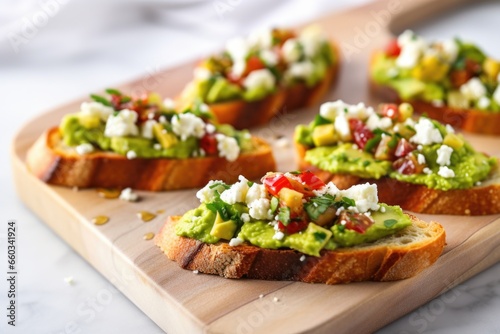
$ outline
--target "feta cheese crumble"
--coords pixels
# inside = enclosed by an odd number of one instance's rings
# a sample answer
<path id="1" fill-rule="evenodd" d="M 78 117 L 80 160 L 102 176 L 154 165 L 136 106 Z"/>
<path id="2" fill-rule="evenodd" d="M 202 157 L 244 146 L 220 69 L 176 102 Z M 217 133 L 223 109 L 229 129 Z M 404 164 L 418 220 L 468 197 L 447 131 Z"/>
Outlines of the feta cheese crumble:
<path id="1" fill-rule="evenodd" d="M 461 86 L 460 87 L 460 91 L 467 99 L 472 100 L 477 100 L 486 94 L 486 89 L 479 78 L 475 77 L 473 77 L 468 81 Z"/>
<path id="2" fill-rule="evenodd" d="M 249 211 L 249 215 L 253 218 L 257 220 L 262 220 L 260 219 L 268 220 L 272 220 L 273 216 L 270 209 L 270 200 L 266 198 L 261 198 L 259 199 L 254 201 L 249 204 L 248 205 Z"/>
<path id="3" fill-rule="evenodd" d="M 285 236 L 283 232 L 279 231 L 278 231 L 273 235 L 273 239 L 278 240 L 282 240 L 284 237 Z"/>
<path id="4" fill-rule="evenodd" d="M 216 193 L 222 193 L 226 188 L 225 189 L 225 184 L 223 181 L 217 180 L 210 180 L 206 186 L 201 189 L 196 193 L 196 197 L 200 200 L 201 203 L 208 203 L 213 201 L 216 197 Z"/>
<path id="5" fill-rule="evenodd" d="M 119 197 L 120 200 L 126 200 L 124 201 L 134 202 L 138 200 L 139 198 L 138 194 L 134 193 L 131 188 L 126 188 L 122 190 Z"/>
<path id="6" fill-rule="evenodd" d="M 359 103 L 355 105 L 351 105 L 344 103 L 341 99 L 336 101 L 323 103 L 320 107 L 320 115 L 325 118 L 329 120 L 334 121 L 337 116 L 343 115 L 349 119 L 352 118 L 358 118 L 364 120 L 375 113 L 372 107 L 366 107 L 364 103 Z"/>
<path id="7" fill-rule="evenodd" d="M 247 213 L 242 213 L 241 216 L 241 220 L 244 222 L 249 222 L 251 219 L 249 214 Z"/>
<path id="8" fill-rule="evenodd" d="M 115 115 L 110 115 L 107 120 L 104 133 L 105 137 L 116 137 L 133 136 L 137 136 L 139 132 L 137 125 L 135 124 L 137 120 L 137 113 L 133 111 L 128 109 L 124 109 L 119 112 Z"/>
<path id="9" fill-rule="evenodd" d="M 195 79 L 202 81 L 209 80 L 212 75 L 212 74 L 207 68 L 203 67 L 196 67 L 193 72 L 193 75 Z M 167 109 L 168 107 L 164 100 L 164 104 Z"/>
<path id="10" fill-rule="evenodd" d="M 458 45 L 454 39 L 447 39 L 441 43 L 442 50 L 444 55 L 445 55 L 446 59 L 449 63 L 453 63 L 456 59 L 458 55 L 459 49 Z"/>
<path id="11" fill-rule="evenodd" d="M 491 103 L 489 98 L 485 96 L 481 96 L 477 102 L 477 104 L 478 108 L 483 109 L 487 109 L 490 105 Z"/>
<path id="12" fill-rule="evenodd" d="M 232 246 L 233 247 L 241 245 L 244 241 L 244 240 L 237 238 L 232 238 L 229 242 L 229 246 Z"/>
<path id="13" fill-rule="evenodd" d="M 376 114 L 372 114 L 368 119 L 366 124 L 369 129 L 373 131 L 377 128 L 379 128 L 383 130 L 387 129 L 392 126 L 392 120 L 388 117 L 380 117 Z"/>
<path id="14" fill-rule="evenodd" d="M 206 132 L 210 134 L 214 133 L 216 131 L 216 127 L 212 124 L 208 123 L 207 125 L 206 123 Z"/>
<path id="15" fill-rule="evenodd" d="M 94 101 L 91 102 L 83 102 L 80 107 L 80 113 L 83 115 L 94 116 L 98 116 L 101 120 L 106 121 L 107 121 L 108 117 L 115 111 L 112 107 L 106 106 L 101 103 Z"/>
<path id="16" fill-rule="evenodd" d="M 287 40 L 286 40 L 282 47 L 282 55 L 284 60 L 288 63 L 292 63 L 296 62 L 300 59 L 301 55 L 301 51 L 299 41 L 295 38 L 291 38 Z"/>
<path id="17" fill-rule="evenodd" d="M 226 48 L 225 48 L 227 52 L 233 61 L 240 59 L 244 59 L 248 54 L 250 50 L 250 46 L 248 42 L 242 37 L 239 37 L 228 40 L 226 44 Z"/>
<path id="18" fill-rule="evenodd" d="M 79 145 L 75 148 L 77 153 L 80 155 L 85 155 L 90 153 L 94 151 L 94 148 L 92 144 L 88 143 L 84 143 Z"/>
<path id="19" fill-rule="evenodd" d="M 422 117 L 415 125 L 416 134 L 412 137 L 410 139 L 411 142 L 422 145 L 429 145 L 435 143 L 442 143 L 443 139 L 442 135 L 432 122 L 427 118 Z"/>
<path id="20" fill-rule="evenodd" d="M 347 141 L 351 139 L 351 132 L 348 120 L 345 116 L 346 115 L 340 115 L 335 118 L 334 125 L 334 127 L 339 136 L 341 140 Z"/>
<path id="21" fill-rule="evenodd" d="M 450 178 L 455 177 L 455 175 L 454 171 L 446 166 L 440 166 L 438 173 L 438 175 L 439 175 L 445 178 Z"/>
<path id="22" fill-rule="evenodd" d="M 419 153 L 417 156 L 417 159 L 418 163 L 422 165 L 426 163 L 426 160 L 424 155 Z"/>
<path id="23" fill-rule="evenodd" d="M 69 285 L 73 285 L 74 281 L 74 280 L 73 276 L 69 276 L 64 278 L 64 282 Z"/>
<path id="24" fill-rule="evenodd" d="M 247 190 L 245 201 L 248 205 L 249 204 L 253 202 L 262 198 L 268 198 L 268 193 L 264 185 L 255 183 Z"/>
<path id="25" fill-rule="evenodd" d="M 176 104 L 174 100 L 170 98 L 166 98 L 163 100 L 163 104 L 166 109 L 171 110 L 175 110 L 176 106 Z M 200 69 L 198 70 L 204 70 L 210 73 L 207 69 L 198 68 Z"/>
<path id="26" fill-rule="evenodd" d="M 401 49 L 401 53 L 399 55 L 396 60 L 396 65 L 401 68 L 406 68 L 410 69 L 416 66 L 420 57 L 423 53 L 427 47 L 427 43 L 422 37 L 418 36 L 410 30 L 405 30 L 398 38 L 397 42 Z"/>
<path id="27" fill-rule="evenodd" d="M 354 200 L 356 204 L 355 208 L 361 213 L 366 212 L 370 210 L 378 210 L 380 207 L 378 203 L 378 193 L 377 186 L 373 184 L 366 183 L 364 184 L 355 185 L 345 190 L 341 190 L 340 193 L 343 197 L 347 197 Z"/>
<path id="28" fill-rule="evenodd" d="M 153 126 L 158 122 L 154 121 L 156 120 L 150 119 L 145 122 L 144 122 L 142 126 L 141 133 L 144 138 L 152 139 L 153 137 Z"/>
<path id="29" fill-rule="evenodd" d="M 137 158 L 137 155 L 135 151 L 131 150 L 130 150 L 128 151 L 127 151 L 126 155 L 127 159 L 131 160 Z"/>
<path id="30" fill-rule="evenodd" d="M 500 105 L 500 85 L 498 85 L 492 96 L 496 103 Z M 499 75 L 499 80 L 500 78 L 500 73 Z M 500 83 L 500 80 L 499 81 Z"/>
<path id="31" fill-rule="evenodd" d="M 244 203 L 245 201 L 248 190 L 249 190 L 248 181 L 244 176 L 240 175 L 239 178 L 239 182 L 235 183 L 228 189 L 223 192 L 220 197 L 222 201 L 232 205 L 236 203 Z"/>
<path id="32" fill-rule="evenodd" d="M 179 114 L 175 117 L 172 118 L 172 131 L 181 138 L 182 141 L 185 141 L 188 137 L 193 136 L 197 138 L 201 138 L 205 133 L 205 124 L 202 119 L 190 113 L 183 114 Z"/>
<path id="33" fill-rule="evenodd" d="M 240 148 L 235 138 L 226 136 L 222 134 L 216 134 L 215 137 L 217 141 L 217 147 L 220 157 L 225 157 L 229 161 L 235 161 L 238 157 L 240 153 Z"/>
<path id="34" fill-rule="evenodd" d="M 450 165 L 450 159 L 451 155 L 453 152 L 453 148 L 450 147 L 446 145 L 441 145 L 441 146 L 437 151 L 437 156 L 436 163 L 442 166 L 446 166 Z"/>
<path id="35" fill-rule="evenodd" d="M 267 69 L 260 69 L 251 72 L 243 81 L 243 86 L 248 90 L 260 88 L 271 91 L 275 86 L 276 80 L 273 74 Z"/>
<path id="36" fill-rule="evenodd" d="M 310 61 L 301 61 L 303 62 L 298 62 L 292 63 L 286 73 L 287 76 L 293 78 L 307 79 L 308 78 L 313 74 L 314 70 L 314 66 L 312 62 Z"/>
<path id="37" fill-rule="evenodd" d="M 265 64 L 269 66 L 273 66 L 277 64 L 279 60 L 277 54 L 271 50 L 267 49 L 260 51 L 259 55 L 261 59 Z"/>

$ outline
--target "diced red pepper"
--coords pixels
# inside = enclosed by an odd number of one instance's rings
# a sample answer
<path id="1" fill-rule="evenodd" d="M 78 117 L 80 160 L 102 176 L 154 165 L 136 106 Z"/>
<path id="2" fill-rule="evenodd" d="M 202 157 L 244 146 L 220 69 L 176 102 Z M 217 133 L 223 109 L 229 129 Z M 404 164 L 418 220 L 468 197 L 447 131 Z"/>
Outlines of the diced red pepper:
<path id="1" fill-rule="evenodd" d="M 414 151 L 415 149 L 414 145 L 404 138 L 402 138 L 398 143 L 395 151 L 395 155 L 398 159 L 399 158 L 406 156 L 410 153 Z"/>
<path id="2" fill-rule="evenodd" d="M 318 177 L 313 173 L 309 171 L 305 171 L 298 175 L 298 178 L 304 183 L 311 189 L 316 190 L 320 189 L 325 186 L 325 183 Z"/>
<path id="3" fill-rule="evenodd" d="M 289 222 L 286 226 L 280 222 L 278 222 L 278 229 L 286 234 L 292 234 L 297 233 L 306 229 L 308 225 L 308 222 L 304 220 L 300 220 L 302 221 L 293 221 Z"/>
<path id="4" fill-rule="evenodd" d="M 265 176 L 262 181 L 266 188 L 269 193 L 273 196 L 278 196 L 279 191 L 283 188 L 288 188 L 293 189 L 293 187 L 289 179 L 283 174 L 275 174 L 273 175 Z"/>
<path id="5" fill-rule="evenodd" d="M 417 174 L 421 173 L 424 167 L 423 165 L 419 164 L 416 158 L 413 154 L 409 154 L 404 157 L 397 159 L 393 164 L 393 168 L 397 171 L 402 174 L 408 175 Z"/>
<path id="6" fill-rule="evenodd" d="M 347 229 L 352 230 L 359 233 L 364 234 L 368 228 L 374 224 L 373 219 L 361 213 L 352 212 L 348 211 L 342 211 L 339 217 L 339 222 Z"/>
<path id="7" fill-rule="evenodd" d="M 397 57 L 401 53 L 401 49 L 398 43 L 397 39 L 392 39 L 386 46 L 385 51 L 386 55 L 390 57 Z"/>
<path id="8" fill-rule="evenodd" d="M 218 143 L 216 138 L 214 134 L 210 134 L 206 133 L 201 139 L 200 142 L 200 148 L 201 148 L 205 151 L 206 155 L 217 155 L 218 151 L 217 147 Z"/>
<path id="9" fill-rule="evenodd" d="M 450 73 L 450 81 L 453 87 L 457 88 L 459 87 L 468 81 L 472 76 L 464 69 L 460 70 L 452 70 Z"/>
<path id="10" fill-rule="evenodd" d="M 394 120 L 395 120 L 399 119 L 400 114 L 399 112 L 398 105 L 396 104 L 382 104 L 381 107 L 380 112 L 379 110 L 380 115 L 390 118 Z"/>
<path id="11" fill-rule="evenodd" d="M 255 56 L 252 56 L 247 60 L 246 69 L 243 75 L 244 77 L 248 75 L 250 72 L 261 69 L 265 68 L 265 64 L 263 62 L 259 57 Z"/>
<path id="12" fill-rule="evenodd" d="M 364 149 L 365 145 L 366 145 L 367 141 L 374 137 L 374 135 L 372 131 L 367 127 L 365 123 L 358 119 L 350 119 L 349 121 L 349 125 L 354 138 L 354 141 L 356 144 L 360 149 Z"/>

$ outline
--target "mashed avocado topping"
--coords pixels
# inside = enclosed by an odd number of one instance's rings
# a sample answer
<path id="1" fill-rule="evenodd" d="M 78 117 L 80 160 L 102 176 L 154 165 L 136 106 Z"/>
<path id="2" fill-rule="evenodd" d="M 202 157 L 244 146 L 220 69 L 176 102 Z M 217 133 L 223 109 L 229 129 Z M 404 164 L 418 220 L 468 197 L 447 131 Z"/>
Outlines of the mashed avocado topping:
<path id="1" fill-rule="evenodd" d="M 390 104 L 380 105 L 377 111 L 361 103 L 357 105 L 349 105 L 339 101 L 325 103 L 321 106 L 319 115 L 308 125 L 299 125 L 295 132 L 295 141 L 306 146 L 305 161 L 321 169 L 334 173 L 341 173 L 376 179 L 386 176 L 405 182 L 425 185 L 430 188 L 443 190 L 471 188 L 486 179 L 497 162 L 497 158 L 490 158 L 474 150 L 461 135 L 456 133 L 451 126 L 446 126 L 422 116 L 416 121 L 412 119 L 413 109 L 407 102 L 400 105 Z"/>
<path id="2" fill-rule="evenodd" d="M 223 157 L 230 161 L 236 160 L 242 152 L 251 151 L 253 147 L 250 134 L 246 131 L 238 131 L 228 125 L 220 125 L 214 122 L 208 106 L 202 103 L 196 103 L 181 112 L 176 112 L 174 102 L 168 99 L 163 101 L 158 94 L 151 93 L 144 97 L 134 99 L 114 89 L 108 89 L 109 98 L 91 95 L 93 101 L 82 103 L 80 111 L 76 113 L 67 115 L 62 120 L 59 128 L 64 144 L 74 148 L 78 154 L 85 154 L 95 151 L 107 151 L 125 155 L 128 159 L 139 158 L 177 158 L 182 159 L 192 157 L 217 156 Z"/>
<path id="3" fill-rule="evenodd" d="M 313 256 L 319 256 L 322 249 L 331 250 L 371 242 L 395 233 L 411 224 L 410 218 L 397 206 L 390 206 L 378 203 L 377 189 L 375 185 L 364 184 L 354 186 L 346 190 L 339 190 L 333 183 L 325 184 L 311 172 L 299 172 L 295 173 L 268 173 L 262 180 L 263 184 L 254 183 L 241 176 L 238 182 L 230 186 L 220 181 L 211 181 L 196 194 L 202 203 L 199 207 L 186 213 L 175 226 L 177 235 L 196 239 L 206 243 L 215 243 L 221 240 L 228 240 L 231 246 L 237 246 L 243 243 L 248 243 L 262 248 L 273 249 L 289 248 Z"/>
<path id="4" fill-rule="evenodd" d="M 406 31 L 396 39 L 390 42 L 385 51 L 376 55 L 373 60 L 371 76 L 376 83 L 390 86 L 397 91 L 400 97 L 404 100 L 420 99 L 432 103 L 437 106 L 445 104 L 453 108 L 481 110 L 487 112 L 500 112 L 500 61 L 487 57 L 476 45 L 456 39 L 430 43 L 421 37 L 410 31 Z"/>
<path id="5" fill-rule="evenodd" d="M 197 98 L 207 103 L 214 103 L 240 99 L 247 101 L 253 101 L 260 100 L 275 92 L 282 86 L 289 86 L 299 83 L 304 83 L 309 87 L 316 85 L 325 75 L 334 62 L 332 49 L 323 32 L 316 26 L 311 26 L 306 28 L 298 34 L 291 30 L 279 29 L 271 29 L 255 32 L 246 38 L 236 38 L 228 41 L 224 51 L 205 60 L 194 70 L 194 79 L 183 92 L 183 98 L 188 99 Z"/>

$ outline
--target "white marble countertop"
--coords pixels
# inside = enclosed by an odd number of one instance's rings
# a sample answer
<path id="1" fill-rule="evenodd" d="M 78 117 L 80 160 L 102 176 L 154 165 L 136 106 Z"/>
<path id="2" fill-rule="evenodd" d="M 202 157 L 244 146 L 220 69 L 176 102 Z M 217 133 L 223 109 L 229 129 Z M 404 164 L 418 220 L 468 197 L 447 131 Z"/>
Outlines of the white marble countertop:
<path id="1" fill-rule="evenodd" d="M 0 280 L 0 333 L 162 333 L 161 329 L 77 254 L 22 204 L 16 196 L 11 175 L 8 148 L 16 130 L 35 115 L 67 101 L 162 68 L 174 65 L 217 48 L 229 37 L 245 33 L 261 25 L 290 25 L 311 19 L 327 11 L 336 10 L 362 3 L 367 0 L 347 1 L 259 1 L 221 0 L 208 1 L 152 0 L 145 2 L 134 0 L 85 1 L 51 0 L 43 1 L 0 1 L 0 36 L 0 92 L 4 122 L 0 122 L 2 147 L 0 180 L 2 185 L 0 208 L 2 227 L 0 231 L 0 259 L 4 262 L 6 248 L 5 227 L 8 219 L 16 219 L 18 223 L 18 260 L 19 270 L 17 327 L 6 326 L 5 310 L 7 285 L 3 276 Z M 500 263 L 492 267 L 384 328 L 378 333 L 500 333 Z M 500 28 L 500 2 L 494 2 L 455 12 L 444 20 L 415 29 L 425 35 L 443 37 L 459 35 L 479 42 L 488 52 L 500 58 L 498 35 Z M 113 293 L 108 304 L 97 303 L 96 299 L 104 288 Z M 66 277 L 73 277 L 73 284 L 64 283 Z M 28 26 L 34 19 L 39 20 L 36 26 Z M 40 11 L 47 13 L 45 22 Z"/>

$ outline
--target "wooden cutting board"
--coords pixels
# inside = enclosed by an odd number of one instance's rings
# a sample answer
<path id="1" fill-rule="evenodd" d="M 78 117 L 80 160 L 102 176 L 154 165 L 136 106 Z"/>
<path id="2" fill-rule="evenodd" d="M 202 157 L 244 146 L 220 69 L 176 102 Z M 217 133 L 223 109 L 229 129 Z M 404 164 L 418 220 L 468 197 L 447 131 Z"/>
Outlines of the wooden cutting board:
<path id="1" fill-rule="evenodd" d="M 142 238 L 145 234 L 158 231 L 168 215 L 178 215 L 198 205 L 194 190 L 177 191 L 160 193 L 139 192 L 143 201 L 131 203 L 99 197 L 95 190 L 74 190 L 46 185 L 30 175 L 24 163 L 26 150 L 45 129 L 57 125 L 64 114 L 76 111 L 83 98 L 37 117 L 23 127 L 14 139 L 12 150 L 12 161 L 16 187 L 20 197 L 38 216 L 163 329 L 170 333 L 267 333 L 316 332 L 357 333 L 372 332 L 416 308 L 500 260 L 500 215 L 475 217 L 418 215 L 425 220 L 434 220 L 443 224 L 447 232 L 447 245 L 443 254 L 436 264 L 416 277 L 403 281 L 387 283 L 375 283 L 371 282 L 332 286 L 299 283 L 245 280 L 229 280 L 207 275 L 196 274 L 179 268 L 177 264 L 168 260 L 152 242 Z M 399 34 L 404 26 L 411 25 L 464 2 L 464 0 L 431 1 L 388 0 L 374 3 L 345 12 L 328 15 L 317 21 L 340 46 L 343 56 L 338 84 L 324 100 L 342 99 L 352 103 L 363 101 L 373 105 L 378 102 L 368 95 L 367 74 L 368 59 L 372 50 L 383 45 L 390 37 L 389 29 Z M 275 139 L 283 135 L 290 140 L 294 125 L 309 122 L 318 107 L 278 116 L 267 126 L 254 129 L 254 133 L 274 143 L 279 171 L 296 170 L 292 145 L 285 148 L 275 146 Z M 150 87 L 165 96 L 175 96 L 191 77 L 193 62 L 122 86 L 125 91 L 138 92 Z M 499 138 L 474 135 L 465 135 L 473 144 L 491 155 L 500 157 Z M 157 217 L 146 224 L 136 216 L 139 211 L 157 212 Z M 92 224 L 91 219 L 99 214 L 111 217 L 109 223 L 99 226 Z"/>

